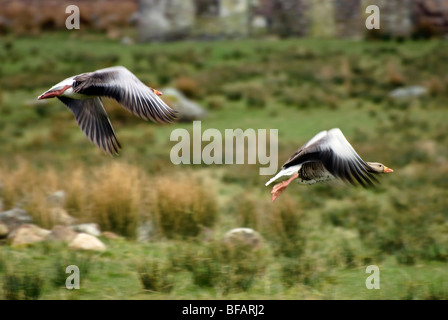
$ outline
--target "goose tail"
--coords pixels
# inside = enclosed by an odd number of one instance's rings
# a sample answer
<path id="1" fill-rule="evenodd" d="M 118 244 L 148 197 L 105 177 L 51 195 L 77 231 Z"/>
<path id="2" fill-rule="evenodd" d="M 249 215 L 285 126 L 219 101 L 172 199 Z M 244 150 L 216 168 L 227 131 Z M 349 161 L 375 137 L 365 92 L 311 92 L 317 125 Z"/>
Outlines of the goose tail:
<path id="1" fill-rule="evenodd" d="M 297 166 L 292 166 L 287 168 L 283 168 L 272 178 L 270 180 L 266 182 L 265 186 L 267 186 L 273 182 L 284 176 L 290 176 L 298 172 L 298 170 L 300 170 L 301 165 L 295 165 Z"/>

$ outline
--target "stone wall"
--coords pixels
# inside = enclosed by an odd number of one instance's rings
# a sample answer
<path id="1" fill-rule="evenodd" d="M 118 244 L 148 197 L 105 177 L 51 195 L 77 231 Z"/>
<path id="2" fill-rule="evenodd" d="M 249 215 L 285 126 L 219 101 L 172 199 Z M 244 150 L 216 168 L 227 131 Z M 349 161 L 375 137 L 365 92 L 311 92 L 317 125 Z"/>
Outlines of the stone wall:
<path id="1" fill-rule="evenodd" d="M 368 16 L 365 12 L 367 6 L 373 4 L 380 8 L 380 30 L 377 34 L 390 37 L 408 37 L 418 35 L 425 37 L 433 35 L 443 36 L 448 34 L 448 0 L 258 0 L 75 0 L 0 0 L 0 34 L 11 31 L 18 34 L 32 34 L 44 30 L 61 29 L 65 28 L 65 7 L 72 3 L 78 5 L 81 12 L 81 27 L 85 30 L 95 29 L 109 32 L 111 29 L 118 30 L 124 27 L 137 27 L 140 41 L 161 41 L 190 38 L 204 39 L 245 37 L 259 35 L 274 35 L 282 37 L 352 38 L 357 39 L 365 37 L 370 32 L 365 27 L 365 21 Z"/>
<path id="2" fill-rule="evenodd" d="M 420 23 L 427 28 L 436 28 L 442 34 L 448 34 L 448 0 L 402 0 L 398 1 L 378 0 L 215 0 L 211 1 L 201 0 L 196 0 L 194 4 L 197 8 L 201 8 L 202 14 L 196 14 L 194 18 L 194 24 L 191 35 L 195 36 L 216 38 L 221 37 L 247 36 L 263 34 L 271 34 L 283 37 L 297 36 L 302 37 L 333 38 L 348 38 L 359 39 L 365 37 L 369 31 L 365 27 L 365 21 L 368 16 L 365 12 L 367 6 L 372 4 L 378 6 L 380 10 L 381 28 L 379 33 L 392 37 L 411 37 Z"/>
<path id="3" fill-rule="evenodd" d="M 75 4 L 79 7 L 80 11 L 81 28 L 92 30 L 99 30 L 108 32 L 113 29 L 119 28 L 130 25 L 130 19 L 133 13 L 137 12 L 137 0 L 97 0 L 93 1 L 85 0 L 0 0 L 0 33 L 11 32 L 19 35 L 24 34 L 37 34 L 42 31 L 51 30 L 62 30 L 66 28 L 65 21 L 69 15 L 65 11 L 67 6 Z"/>
<path id="4" fill-rule="evenodd" d="M 363 36 L 364 29 L 366 16 L 362 13 L 365 12 L 365 8 L 359 0 L 334 0 L 333 4 L 334 6 L 334 17 L 337 30 L 335 34 L 339 37 L 350 38 L 359 38 Z"/>
<path id="5" fill-rule="evenodd" d="M 268 0 L 260 2 L 261 10 L 267 22 L 267 32 L 278 35 L 282 37 L 291 36 L 306 36 L 309 31 L 310 23 L 308 14 L 309 8 L 309 0 Z"/>
<path id="6" fill-rule="evenodd" d="M 424 1 L 417 1 L 414 6 L 413 11 L 413 26 L 421 29 L 428 28 L 430 29 L 426 31 L 431 32 L 431 28 L 434 33 L 444 34 L 444 35 L 448 34 L 448 1 L 444 0 L 428 0 Z"/>
<path id="7" fill-rule="evenodd" d="M 193 0 L 139 0 L 138 13 L 136 18 L 137 22 L 139 38 L 140 41 L 162 41 L 183 38 L 187 37 L 191 32 L 194 26 L 196 10 Z"/>
<path id="8" fill-rule="evenodd" d="M 416 2 L 415 0 L 402 0 L 398 1 L 382 0 L 363 0 L 361 7 L 365 9 L 368 6 L 373 4 L 378 6 L 380 10 L 380 19 L 381 33 L 393 37 L 406 37 L 410 36 L 413 30 L 413 26 L 412 22 L 413 16 L 413 9 Z"/>

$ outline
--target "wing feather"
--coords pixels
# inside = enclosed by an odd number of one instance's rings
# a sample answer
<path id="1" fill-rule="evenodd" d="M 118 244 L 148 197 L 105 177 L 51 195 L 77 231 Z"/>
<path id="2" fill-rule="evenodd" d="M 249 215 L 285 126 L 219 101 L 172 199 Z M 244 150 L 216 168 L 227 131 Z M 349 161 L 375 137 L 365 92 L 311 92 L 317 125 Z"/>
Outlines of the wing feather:
<path id="1" fill-rule="evenodd" d="M 58 99 L 62 101 L 73 113 L 78 124 L 81 129 L 88 138 L 100 148 L 112 155 L 117 154 L 121 146 L 117 138 L 99 97 L 97 97 L 86 99 L 73 99 L 66 97 L 58 96 Z"/>
<path id="2" fill-rule="evenodd" d="M 73 88 L 74 92 L 94 96 L 103 96 L 113 98 L 129 111 L 141 118 L 146 120 L 150 119 L 155 122 L 162 123 L 166 123 L 173 122 L 177 117 L 177 111 L 169 107 L 160 97 L 155 94 L 153 90 L 142 82 L 132 73 L 126 68 L 121 66 L 117 66 L 98 70 L 90 73 L 85 73 L 74 77 L 74 83 Z"/>

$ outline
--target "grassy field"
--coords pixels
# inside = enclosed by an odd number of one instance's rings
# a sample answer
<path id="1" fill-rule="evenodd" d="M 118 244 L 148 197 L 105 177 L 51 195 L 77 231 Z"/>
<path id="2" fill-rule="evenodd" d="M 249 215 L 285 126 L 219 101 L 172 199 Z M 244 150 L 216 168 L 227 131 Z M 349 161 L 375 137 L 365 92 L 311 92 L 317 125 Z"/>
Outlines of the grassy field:
<path id="1" fill-rule="evenodd" d="M 38 38 L 4 38 L 0 47 L 0 161 L 1 198 L 5 210 L 21 205 L 32 215 L 38 225 L 49 229 L 53 227 L 45 197 L 59 189 L 67 192 L 66 210 L 81 221 L 98 223 L 102 230 L 112 231 L 122 236 L 120 240 L 102 239 L 108 247 L 105 253 L 72 252 L 59 243 L 46 243 L 15 249 L 4 243 L 0 247 L 0 299 L 42 299 L 448 299 L 448 163 L 447 159 L 448 43 L 439 40 L 390 42 L 304 39 L 274 40 L 238 40 L 222 42 L 190 42 L 123 45 L 99 35 L 59 33 L 42 35 Z M 279 166 L 300 146 L 321 130 L 339 127 L 365 160 L 381 162 L 395 170 L 393 174 L 382 177 L 378 189 L 368 190 L 335 184 L 310 186 L 292 185 L 274 204 L 270 200 L 270 188 L 263 186 L 270 177 L 259 175 L 260 164 L 224 165 L 172 165 L 169 152 L 176 143 L 169 138 L 175 128 L 193 129 L 191 121 L 161 126 L 133 117 L 111 100 L 105 99 L 105 104 L 118 138 L 123 146 L 120 156 L 113 158 L 104 154 L 83 135 L 69 110 L 55 99 L 38 103 L 37 96 L 65 77 L 113 65 L 124 65 L 150 86 L 157 88 L 176 87 L 208 110 L 201 129 L 279 129 L 278 162 Z M 263 236 L 263 246 L 257 250 L 227 247 L 220 241 L 227 231 L 236 227 L 251 227 Z M 424 85 L 429 93 L 421 98 L 391 99 L 387 94 L 396 87 Z M 81 265 L 81 290 L 66 290 L 64 266 L 71 264 Z M 376 264 L 380 270 L 381 289 L 366 289 L 366 268 Z M 150 220 L 155 230 L 151 242 L 136 241 L 136 225 Z"/>

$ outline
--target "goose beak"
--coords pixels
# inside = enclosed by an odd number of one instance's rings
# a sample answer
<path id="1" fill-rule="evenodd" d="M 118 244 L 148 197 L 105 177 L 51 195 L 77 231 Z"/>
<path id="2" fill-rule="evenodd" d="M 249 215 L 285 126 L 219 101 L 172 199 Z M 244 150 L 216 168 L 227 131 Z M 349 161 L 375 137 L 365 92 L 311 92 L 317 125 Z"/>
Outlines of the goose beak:
<path id="1" fill-rule="evenodd" d="M 56 92 L 54 91 L 48 91 L 44 93 L 37 98 L 38 100 L 51 98 L 57 96 Z"/>
<path id="2" fill-rule="evenodd" d="M 385 166 L 384 169 L 384 173 L 392 173 L 393 171 L 394 170 Z"/>
<path id="3" fill-rule="evenodd" d="M 65 85 L 62 89 L 56 90 L 49 90 L 41 95 L 37 98 L 38 100 L 52 98 L 60 95 L 72 86 L 68 85 Z"/>

